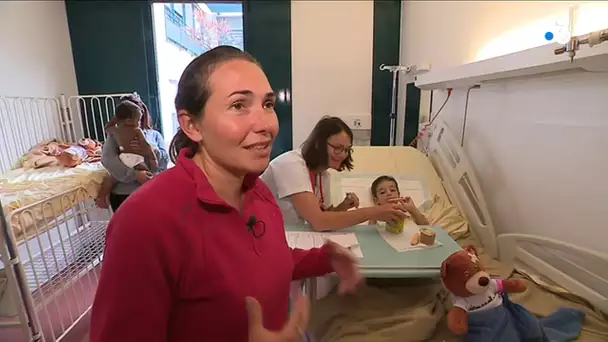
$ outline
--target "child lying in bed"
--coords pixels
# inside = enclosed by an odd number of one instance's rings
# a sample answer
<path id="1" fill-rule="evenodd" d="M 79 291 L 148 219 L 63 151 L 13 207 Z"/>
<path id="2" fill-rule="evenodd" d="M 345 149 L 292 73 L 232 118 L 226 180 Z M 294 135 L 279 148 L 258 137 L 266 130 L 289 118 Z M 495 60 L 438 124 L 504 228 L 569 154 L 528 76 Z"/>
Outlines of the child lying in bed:
<path id="1" fill-rule="evenodd" d="M 374 180 L 371 186 L 371 191 L 374 203 L 377 205 L 383 205 L 395 201 L 399 201 L 403 202 L 405 208 L 413 220 L 418 225 L 429 225 L 427 218 L 419 211 L 410 197 L 401 197 L 398 184 L 394 177 L 383 175 Z M 369 221 L 369 224 L 376 224 L 376 221 Z"/>
<path id="2" fill-rule="evenodd" d="M 149 172 L 154 171 L 158 168 L 158 163 L 157 158 L 152 148 L 145 138 L 140 126 L 142 110 L 138 105 L 131 101 L 126 100 L 120 103 L 116 108 L 115 117 L 106 127 L 107 134 L 113 136 L 119 147 L 119 158 L 126 166 L 135 170 L 145 171 Z M 102 208 L 108 208 L 107 198 L 117 181 L 109 174 L 104 180 L 96 201 L 97 205 Z"/>

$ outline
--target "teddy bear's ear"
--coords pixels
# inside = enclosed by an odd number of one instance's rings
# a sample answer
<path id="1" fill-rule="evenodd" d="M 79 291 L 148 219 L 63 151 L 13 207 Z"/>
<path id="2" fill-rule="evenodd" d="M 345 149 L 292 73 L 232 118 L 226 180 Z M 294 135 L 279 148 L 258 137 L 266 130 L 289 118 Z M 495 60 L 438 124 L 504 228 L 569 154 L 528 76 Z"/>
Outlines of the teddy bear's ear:
<path id="1" fill-rule="evenodd" d="M 470 253 L 472 253 L 478 256 L 478 253 L 476 249 L 473 245 L 468 245 L 470 246 L 465 247 L 465 250 Z"/>

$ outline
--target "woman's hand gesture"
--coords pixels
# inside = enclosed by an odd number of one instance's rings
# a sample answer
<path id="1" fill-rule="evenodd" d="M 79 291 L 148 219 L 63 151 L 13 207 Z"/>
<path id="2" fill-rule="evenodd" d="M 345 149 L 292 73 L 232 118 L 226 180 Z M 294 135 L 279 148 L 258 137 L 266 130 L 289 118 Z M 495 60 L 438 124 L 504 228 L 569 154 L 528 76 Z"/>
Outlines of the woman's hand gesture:
<path id="1" fill-rule="evenodd" d="M 308 325 L 309 317 L 309 303 L 307 298 L 303 295 L 299 295 L 295 302 L 295 304 L 291 314 L 289 320 L 281 331 L 274 332 L 266 329 L 263 324 L 263 320 L 262 309 L 259 303 L 254 297 L 246 297 L 246 304 L 249 321 L 249 342 L 302 342 L 304 335 L 304 331 Z"/>
<path id="2" fill-rule="evenodd" d="M 327 249 L 332 267 L 339 279 L 338 294 L 354 294 L 358 286 L 364 281 L 359 268 L 358 262 L 350 251 L 336 243 L 329 240 L 326 243 Z"/>

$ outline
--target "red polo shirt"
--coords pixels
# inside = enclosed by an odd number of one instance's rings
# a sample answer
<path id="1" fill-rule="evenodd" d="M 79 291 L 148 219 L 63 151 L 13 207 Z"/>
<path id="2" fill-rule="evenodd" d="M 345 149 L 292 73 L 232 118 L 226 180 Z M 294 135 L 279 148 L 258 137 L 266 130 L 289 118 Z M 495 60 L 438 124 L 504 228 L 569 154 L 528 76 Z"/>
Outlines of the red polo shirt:
<path id="1" fill-rule="evenodd" d="M 106 249 L 98 288 L 92 310 L 90 342 L 152 342 L 159 341 L 191 342 L 247 342 L 248 336 L 245 296 L 253 296 L 259 301 L 263 309 L 265 327 L 272 330 L 280 330 L 288 318 L 290 281 L 327 274 L 332 270 L 326 252 L 323 248 L 307 251 L 289 248 L 286 242 L 282 215 L 269 189 L 257 176 L 247 177 L 244 185 L 245 195 L 243 215 L 228 205 L 216 195 L 204 174 L 185 153 L 181 153 L 175 168 L 162 173 L 133 193 L 114 215 L 108 228 Z M 251 215 L 266 226 L 265 234 L 257 239 L 247 228 L 247 221 Z M 254 228 L 258 235 L 263 229 L 259 222 Z"/>

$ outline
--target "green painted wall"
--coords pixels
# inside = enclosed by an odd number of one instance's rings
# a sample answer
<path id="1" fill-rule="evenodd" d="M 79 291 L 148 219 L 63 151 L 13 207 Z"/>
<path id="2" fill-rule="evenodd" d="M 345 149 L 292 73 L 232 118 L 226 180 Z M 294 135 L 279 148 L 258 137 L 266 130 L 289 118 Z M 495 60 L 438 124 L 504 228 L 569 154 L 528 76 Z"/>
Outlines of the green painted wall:
<path id="1" fill-rule="evenodd" d="M 390 116 L 392 104 L 391 100 L 392 90 L 392 72 L 379 70 L 380 64 L 391 65 L 396 65 L 400 64 L 401 24 L 401 0 L 374 0 L 373 45 L 372 82 L 372 121 L 371 144 L 377 146 L 387 146 L 390 142 Z M 411 84 L 406 89 L 406 112 L 404 141 L 408 143 L 416 136 L 418 127 L 420 100 L 420 91 Z"/>
<path id="2" fill-rule="evenodd" d="M 372 119 L 371 144 L 375 146 L 385 146 L 389 144 L 390 140 L 390 121 L 391 105 L 392 83 L 392 73 L 385 71 L 381 71 L 378 67 L 382 64 L 391 65 L 395 65 L 399 64 L 400 40 L 401 0 L 374 0 L 373 27 L 373 46 L 372 79 Z"/>
<path id="3" fill-rule="evenodd" d="M 291 93 L 292 82 L 291 65 L 291 0 L 252 0 L 244 2 L 244 40 L 245 50 L 252 54 L 261 64 L 274 90 L 287 90 Z M 292 149 L 293 142 L 292 123 L 292 108 L 291 101 L 277 103 L 276 110 L 280 124 L 280 132 L 273 147 L 272 158 Z"/>
<path id="4" fill-rule="evenodd" d="M 417 137 L 418 133 L 420 112 L 421 90 L 412 83 L 407 85 L 406 94 L 405 122 L 404 133 L 404 137 L 403 144 L 408 145 Z"/>
<path id="5" fill-rule="evenodd" d="M 156 128 L 160 130 L 161 121 L 159 111 L 158 91 L 152 20 L 152 9 L 149 1 L 91 1 L 65 0 L 79 94 L 93 94 L 138 92 L 149 108 Z"/>

